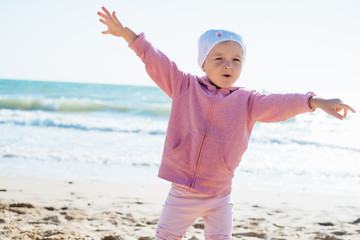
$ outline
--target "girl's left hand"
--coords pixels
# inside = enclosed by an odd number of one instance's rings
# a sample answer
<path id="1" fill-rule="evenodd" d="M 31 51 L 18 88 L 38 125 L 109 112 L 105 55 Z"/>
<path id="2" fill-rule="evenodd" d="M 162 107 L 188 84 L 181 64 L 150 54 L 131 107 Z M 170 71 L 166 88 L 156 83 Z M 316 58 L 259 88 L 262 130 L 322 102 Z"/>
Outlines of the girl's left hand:
<path id="1" fill-rule="evenodd" d="M 330 115 L 331 115 L 341 120 L 342 120 L 346 117 L 349 110 L 354 113 L 356 112 L 353 108 L 348 105 L 344 104 L 340 99 L 321 99 L 323 98 L 312 97 L 309 101 L 310 108 L 314 109 L 319 108 Z M 343 115 L 342 115 L 338 113 L 342 111 L 344 111 Z"/>

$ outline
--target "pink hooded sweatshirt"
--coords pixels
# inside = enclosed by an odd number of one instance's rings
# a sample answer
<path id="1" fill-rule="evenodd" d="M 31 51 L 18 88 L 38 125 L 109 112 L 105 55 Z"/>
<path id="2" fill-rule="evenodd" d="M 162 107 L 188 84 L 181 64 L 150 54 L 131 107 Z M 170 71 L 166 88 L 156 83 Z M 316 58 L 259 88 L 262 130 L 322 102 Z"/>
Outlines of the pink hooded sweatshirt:
<path id="1" fill-rule="evenodd" d="M 286 120 L 299 114 L 312 111 L 308 103 L 310 97 L 315 95 L 314 93 L 302 94 L 275 94 L 265 95 L 238 87 L 232 87 L 224 89 L 218 89 L 205 77 L 200 78 L 190 74 L 186 74 L 179 70 L 174 62 L 170 61 L 163 53 L 153 47 L 145 38 L 142 32 L 135 41 L 129 46 L 141 59 L 144 63 L 148 74 L 153 80 L 172 100 L 171 111 L 161 163 L 158 176 L 163 179 L 193 188 L 202 193 L 212 195 L 229 194 L 235 170 L 239 164 L 244 153 L 247 148 L 252 129 L 256 121 L 265 122 L 276 122 Z"/>

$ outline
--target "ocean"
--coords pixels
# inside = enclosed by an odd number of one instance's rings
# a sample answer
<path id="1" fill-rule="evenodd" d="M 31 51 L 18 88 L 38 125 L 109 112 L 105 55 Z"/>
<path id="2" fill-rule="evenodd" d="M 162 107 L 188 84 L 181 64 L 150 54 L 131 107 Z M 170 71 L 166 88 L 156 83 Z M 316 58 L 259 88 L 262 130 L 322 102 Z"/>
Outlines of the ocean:
<path id="1" fill-rule="evenodd" d="M 2 79 L 0 83 L 0 176 L 27 176 L 71 180 L 131 182 L 145 184 L 152 183 L 167 184 L 157 177 L 157 171 L 160 163 L 171 105 L 170 100 L 158 87 L 98 84 L 10 80 Z M 257 123 L 254 127 L 248 150 L 244 155 L 233 182 L 234 189 L 238 188 L 333 194 L 360 195 L 360 115 L 350 113 L 346 120 L 340 121 L 319 111 L 300 115 L 286 121 L 277 123 Z"/>

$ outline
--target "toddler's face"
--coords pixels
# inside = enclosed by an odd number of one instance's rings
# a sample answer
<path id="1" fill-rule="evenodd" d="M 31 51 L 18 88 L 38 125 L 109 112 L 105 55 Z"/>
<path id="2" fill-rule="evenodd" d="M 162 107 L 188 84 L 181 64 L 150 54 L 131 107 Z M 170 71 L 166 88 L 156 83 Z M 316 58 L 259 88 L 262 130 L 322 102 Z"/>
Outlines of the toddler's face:
<path id="1" fill-rule="evenodd" d="M 201 69 L 206 73 L 207 77 L 212 83 L 221 88 L 228 88 L 232 86 L 236 81 L 239 77 L 241 73 L 243 62 L 243 51 L 241 47 L 238 43 L 231 41 L 225 41 L 218 44 L 211 50 L 206 59 Z"/>

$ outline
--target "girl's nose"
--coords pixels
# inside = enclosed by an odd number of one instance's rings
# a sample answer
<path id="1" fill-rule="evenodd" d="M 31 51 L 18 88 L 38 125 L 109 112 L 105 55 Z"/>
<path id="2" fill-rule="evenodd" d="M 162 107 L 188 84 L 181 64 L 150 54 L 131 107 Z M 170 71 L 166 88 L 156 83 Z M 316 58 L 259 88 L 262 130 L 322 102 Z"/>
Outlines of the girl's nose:
<path id="1" fill-rule="evenodd" d="M 225 62 L 224 68 L 227 69 L 231 69 L 232 67 L 231 62 L 227 61 L 228 62 Z"/>

